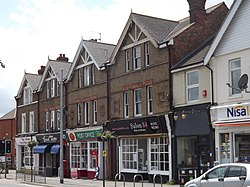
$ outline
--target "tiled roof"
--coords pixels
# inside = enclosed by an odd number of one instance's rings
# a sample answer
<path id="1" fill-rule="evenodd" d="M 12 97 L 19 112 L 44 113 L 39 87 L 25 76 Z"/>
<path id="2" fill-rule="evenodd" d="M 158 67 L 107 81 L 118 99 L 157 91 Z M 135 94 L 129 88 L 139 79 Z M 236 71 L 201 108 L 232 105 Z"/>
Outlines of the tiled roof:
<path id="1" fill-rule="evenodd" d="M 25 75 L 27 80 L 29 83 L 31 87 L 31 88 L 33 92 L 36 88 L 37 89 L 38 86 L 42 76 L 37 74 L 32 74 L 26 73 Z"/>
<path id="2" fill-rule="evenodd" d="M 16 117 L 16 109 L 14 109 L 12 110 L 6 114 L 1 117 L 0 120 L 4 120 L 13 119 Z"/>
<path id="3" fill-rule="evenodd" d="M 207 53 L 214 38 L 214 36 L 213 36 L 209 38 L 202 44 L 200 46 L 185 57 L 179 62 L 172 67 L 171 70 L 176 69 L 187 66 L 199 63 L 204 61 L 204 59 Z"/>
<path id="4" fill-rule="evenodd" d="M 157 18 L 144 15 L 136 14 L 137 13 L 132 13 L 132 14 L 139 25 L 140 24 L 144 29 L 148 30 L 147 31 L 157 43 L 160 43 L 165 37 L 171 33 L 174 28 L 178 25 L 178 21 L 174 21 Z"/>
<path id="5" fill-rule="evenodd" d="M 69 71 L 69 69 L 72 63 L 63 61 L 56 61 L 58 60 L 53 61 L 55 60 L 51 60 L 48 62 L 51 67 L 56 74 L 59 79 L 60 79 L 60 75 L 61 77 L 60 72 L 62 68 L 63 71 L 63 78 L 64 80 L 67 76 Z"/>
<path id="6" fill-rule="evenodd" d="M 88 40 L 83 40 L 83 43 L 94 59 L 93 59 L 97 64 L 99 67 L 108 61 L 115 47 L 115 45 L 102 43 L 96 41 Z"/>

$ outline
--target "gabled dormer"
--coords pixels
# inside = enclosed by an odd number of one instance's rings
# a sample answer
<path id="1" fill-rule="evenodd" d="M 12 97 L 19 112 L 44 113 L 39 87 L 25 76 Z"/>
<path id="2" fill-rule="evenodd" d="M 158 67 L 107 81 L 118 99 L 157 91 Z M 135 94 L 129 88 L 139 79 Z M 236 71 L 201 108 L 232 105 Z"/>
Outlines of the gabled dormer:
<path id="1" fill-rule="evenodd" d="M 61 77 L 61 69 L 63 73 L 63 79 L 64 81 L 67 77 L 71 64 L 72 63 L 68 62 L 68 58 L 66 58 L 64 54 L 59 57 L 58 56 L 57 60 L 53 60 L 49 59 L 46 66 L 41 79 L 40 83 L 38 87 L 38 91 L 41 92 L 42 92 L 42 94 L 41 98 L 46 99 L 53 98 L 59 96 L 59 85 Z"/>
<path id="2" fill-rule="evenodd" d="M 79 46 L 73 61 L 73 63 L 69 71 L 68 77 L 68 81 L 72 80 L 74 77 L 74 81 L 78 83 L 76 85 L 75 82 L 73 88 L 78 89 L 86 87 L 105 81 L 105 77 L 98 77 L 97 72 L 105 69 L 105 66 L 108 62 L 112 52 L 113 52 L 114 46 L 115 45 L 102 43 L 95 40 L 81 40 L 81 42 Z"/>
<path id="3" fill-rule="evenodd" d="M 151 57 L 155 50 L 160 47 L 161 42 L 169 35 L 178 24 L 178 22 L 142 15 L 134 13 L 131 13 L 118 42 L 115 48 L 111 58 L 111 63 L 114 64 L 119 60 L 120 65 L 119 69 L 124 69 L 116 73 L 127 73 L 132 71 L 139 70 L 150 65 L 154 64 L 156 60 Z M 120 58 L 123 58 L 122 63 Z"/>
<path id="4" fill-rule="evenodd" d="M 16 98 L 18 101 L 18 105 L 25 105 L 32 104 L 35 100 L 33 94 L 33 93 L 37 91 L 38 87 L 41 77 L 41 75 L 35 74 L 33 74 L 25 73 L 23 78 L 19 89 L 17 94 Z"/>

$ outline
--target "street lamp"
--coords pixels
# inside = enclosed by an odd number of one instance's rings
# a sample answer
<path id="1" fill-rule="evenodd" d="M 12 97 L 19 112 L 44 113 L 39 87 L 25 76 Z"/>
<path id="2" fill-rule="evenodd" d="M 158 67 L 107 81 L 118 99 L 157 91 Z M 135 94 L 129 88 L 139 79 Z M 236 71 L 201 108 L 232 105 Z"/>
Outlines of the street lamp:
<path id="1" fill-rule="evenodd" d="M 60 183 L 63 184 L 64 182 L 64 176 L 63 159 L 63 69 L 61 69 L 60 72 Z"/>
<path id="2" fill-rule="evenodd" d="M 0 59 L 0 64 L 2 68 L 5 68 L 5 66 L 1 61 Z"/>

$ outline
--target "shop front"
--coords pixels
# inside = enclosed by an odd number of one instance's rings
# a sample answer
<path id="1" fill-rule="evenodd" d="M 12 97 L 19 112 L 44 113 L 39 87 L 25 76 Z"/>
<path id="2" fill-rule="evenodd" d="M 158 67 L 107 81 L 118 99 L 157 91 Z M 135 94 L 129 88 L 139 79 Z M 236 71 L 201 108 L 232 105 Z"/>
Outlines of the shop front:
<path id="1" fill-rule="evenodd" d="M 27 135 L 28 136 L 23 136 L 17 137 L 15 138 L 16 154 L 16 170 L 18 170 L 18 171 L 25 167 L 25 168 L 30 169 L 32 164 L 34 164 L 35 163 L 31 163 L 32 157 L 33 156 L 31 151 L 31 147 L 28 146 L 31 141 L 31 140 L 36 142 L 37 141 L 35 136 Z M 36 157 L 34 157 L 33 160 L 35 162 L 37 161 Z"/>
<path id="2" fill-rule="evenodd" d="M 46 176 L 58 176 L 58 169 L 60 166 L 60 140 L 60 133 L 47 133 L 45 134 L 37 134 L 36 137 L 38 144 L 39 145 L 34 146 L 33 149 L 33 153 L 38 156 L 39 160 L 39 163 L 36 165 L 40 168 L 45 168 L 46 172 Z"/>
<path id="3" fill-rule="evenodd" d="M 203 104 L 201 105 L 189 106 L 185 107 L 175 108 L 174 113 L 174 128 L 176 140 L 176 148 L 175 152 L 177 156 L 175 161 L 176 165 L 176 169 L 177 173 L 175 175 L 177 180 L 181 185 L 193 178 L 197 177 L 203 173 L 208 170 L 213 163 L 214 158 L 214 149 L 213 130 L 210 124 L 209 104 Z"/>
<path id="4" fill-rule="evenodd" d="M 70 174 L 72 178 L 83 178 L 94 179 L 96 173 L 96 169 L 99 168 L 99 171 L 101 171 L 102 161 L 101 152 L 102 154 L 101 144 L 98 140 L 98 136 L 102 133 L 102 127 L 91 127 L 87 128 L 84 128 L 71 130 L 67 130 L 67 139 L 69 140 L 70 144 Z M 103 176 L 99 175 L 99 179 Z M 103 172 L 99 172 L 100 174 Z"/>
<path id="5" fill-rule="evenodd" d="M 139 175 L 143 176 L 143 179 L 152 182 L 153 177 L 155 174 L 162 175 L 164 182 L 168 181 L 171 176 L 170 167 L 171 169 L 171 147 L 168 132 L 169 120 L 163 116 L 154 116 L 142 118 L 138 118 L 125 120 L 113 121 L 107 123 L 105 128 L 110 131 L 114 133 L 117 138 L 117 143 L 118 163 L 114 162 L 110 164 L 117 164 L 119 173 L 122 173 L 125 177 L 126 181 L 133 181 L 134 176 L 139 174 Z"/>
<path id="6" fill-rule="evenodd" d="M 213 126 L 215 130 L 216 161 L 218 163 L 241 162 L 250 163 L 250 103 L 244 103 L 240 104 L 236 104 L 220 106 L 215 107 L 211 108 L 211 113 L 213 114 L 212 118 L 213 122 Z"/>

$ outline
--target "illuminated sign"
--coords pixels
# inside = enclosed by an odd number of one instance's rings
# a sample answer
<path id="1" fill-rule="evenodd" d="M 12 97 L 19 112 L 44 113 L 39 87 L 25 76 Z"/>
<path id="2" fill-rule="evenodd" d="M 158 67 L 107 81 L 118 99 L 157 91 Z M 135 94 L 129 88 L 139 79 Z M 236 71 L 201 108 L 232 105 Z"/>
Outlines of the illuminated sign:
<path id="1" fill-rule="evenodd" d="M 240 117 L 249 116 L 249 106 L 237 106 L 235 107 L 227 108 L 227 115 L 228 119 L 230 117 Z"/>

